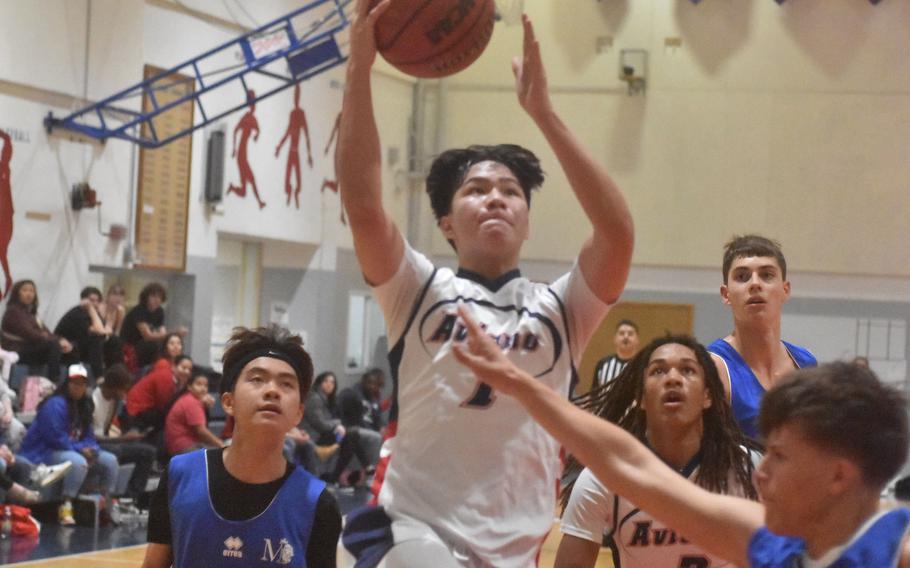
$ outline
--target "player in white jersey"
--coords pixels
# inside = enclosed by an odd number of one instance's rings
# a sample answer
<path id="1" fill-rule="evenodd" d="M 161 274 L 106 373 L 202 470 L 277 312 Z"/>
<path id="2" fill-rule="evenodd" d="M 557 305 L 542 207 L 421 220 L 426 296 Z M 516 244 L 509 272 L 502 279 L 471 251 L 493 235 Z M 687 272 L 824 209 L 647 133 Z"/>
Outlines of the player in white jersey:
<path id="1" fill-rule="evenodd" d="M 459 312 L 468 328 L 468 341 L 454 347 L 453 355 L 504 396 L 513 396 L 603 482 L 688 537 L 708 551 L 735 564 L 757 568 L 910 568 L 910 508 L 898 508 L 885 512 L 880 510 L 880 491 L 900 469 L 908 454 L 908 418 L 903 393 L 880 382 L 870 370 L 841 362 L 796 371 L 767 392 L 762 401 L 759 424 L 768 449 L 753 478 L 762 502 L 710 492 L 684 479 L 625 429 L 585 412 L 555 394 L 505 357 L 500 347 L 488 337 L 466 311 Z"/>
<path id="2" fill-rule="evenodd" d="M 544 181 L 539 162 L 531 152 L 514 145 L 478 146 L 445 152 L 433 164 L 426 186 L 439 227 L 457 252 L 459 271 L 436 270 L 426 258 L 410 249 L 382 205 L 380 144 L 373 111 L 370 71 L 376 52 L 373 24 L 389 2 L 382 2 L 371 10 L 369 0 L 358 0 L 351 26 L 351 42 L 337 156 L 340 189 L 360 265 L 386 316 L 395 393 L 391 418 L 398 418 L 395 434 L 384 447 L 387 467 L 379 494 L 380 507 L 348 518 L 344 540 L 362 566 L 463 566 L 534 567 L 539 548 L 551 525 L 559 471 L 559 447 L 515 402 L 499 397 L 453 360 L 450 350 L 466 336 L 456 311 L 463 304 L 509 352 L 511 360 L 564 397 L 568 394 L 574 368 L 588 339 L 624 286 L 632 251 L 632 222 L 625 200 L 603 167 L 595 161 L 558 117 L 551 104 L 540 53 L 530 21 L 525 18 L 523 56 L 512 61 L 519 103 L 538 127 L 558 159 L 574 193 L 593 226 L 593 235 L 584 243 L 573 270 L 549 286 L 530 282 L 518 273 L 520 250 L 528 235 L 529 192 Z"/>
<path id="3" fill-rule="evenodd" d="M 755 498 L 756 494 L 751 482 L 752 465 L 744 446 L 746 439 L 736 424 L 717 370 L 705 348 L 689 336 L 665 336 L 651 342 L 631 360 L 623 373 L 607 386 L 593 391 L 580 400 L 581 404 L 596 415 L 619 425 L 634 435 L 680 475 L 711 491 Z M 605 486 L 585 468 L 576 480 L 564 489 L 563 499 L 566 504 L 561 526 L 563 537 L 557 553 L 555 568 L 594 568 L 602 541 L 612 549 L 616 568 L 686 567 L 697 568 L 729 566 L 726 561 L 708 554 L 678 533 Z M 582 467 L 572 457 L 567 468 L 569 475 Z"/>

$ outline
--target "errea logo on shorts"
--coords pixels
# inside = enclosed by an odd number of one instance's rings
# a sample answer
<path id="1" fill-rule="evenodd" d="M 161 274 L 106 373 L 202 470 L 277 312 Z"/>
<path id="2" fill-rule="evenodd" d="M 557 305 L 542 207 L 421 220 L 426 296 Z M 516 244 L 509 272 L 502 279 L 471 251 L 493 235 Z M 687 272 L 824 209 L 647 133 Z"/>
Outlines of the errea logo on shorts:
<path id="1" fill-rule="evenodd" d="M 277 549 L 273 547 L 271 539 L 264 537 L 264 548 L 261 560 L 282 565 L 286 565 L 290 563 L 294 555 L 294 550 L 291 544 L 284 538 L 280 539 Z"/>
<path id="2" fill-rule="evenodd" d="M 243 558 L 243 552 L 240 550 L 243 545 L 243 541 L 238 537 L 228 537 L 224 542 L 225 548 L 223 551 L 223 557 L 238 558 Z"/>

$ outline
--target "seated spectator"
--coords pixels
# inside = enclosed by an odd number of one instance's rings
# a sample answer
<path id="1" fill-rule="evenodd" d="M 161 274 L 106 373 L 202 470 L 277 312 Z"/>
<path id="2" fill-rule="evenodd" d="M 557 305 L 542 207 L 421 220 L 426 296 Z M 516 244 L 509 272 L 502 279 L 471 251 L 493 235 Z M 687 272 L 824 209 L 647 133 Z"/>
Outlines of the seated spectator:
<path id="1" fill-rule="evenodd" d="M 12 366 L 19 361 L 19 356 L 16 352 L 0 349 L 0 379 L 8 383 L 10 379 Z"/>
<path id="2" fill-rule="evenodd" d="M 98 305 L 98 313 L 101 319 L 108 337 L 104 344 L 103 357 L 105 368 L 118 363 L 124 363 L 123 344 L 120 335 L 125 315 L 124 303 L 125 293 L 123 286 L 115 284 L 109 287 L 104 301 Z"/>
<path id="3" fill-rule="evenodd" d="M 0 380 L 0 444 L 5 444 L 17 450 L 25 433 L 25 426 L 15 416 L 13 403 L 16 398 L 16 393 L 5 380 Z"/>
<path id="4" fill-rule="evenodd" d="M 0 345 L 4 350 L 18 352 L 20 362 L 29 365 L 47 365 L 49 378 L 56 383 L 60 383 L 60 353 L 69 353 L 72 349 L 70 342 L 51 333 L 37 316 L 38 298 L 35 283 L 30 280 L 22 280 L 14 283 L 0 327 L 2 334 Z"/>
<path id="5" fill-rule="evenodd" d="M 134 470 L 127 487 L 126 497 L 137 498 L 144 492 L 157 454 L 156 447 L 141 441 L 144 435 L 134 430 L 122 432 L 118 425 L 114 423 L 119 404 L 124 400 L 132 382 L 132 373 L 122 364 L 115 364 L 106 369 L 103 376 L 99 381 L 92 395 L 94 405 L 93 422 L 94 432 L 101 448 L 115 455 L 119 464 L 135 463 Z"/>
<path id="6" fill-rule="evenodd" d="M 74 525 L 71 500 L 78 495 L 90 469 L 97 471 L 100 478 L 99 490 L 103 497 L 107 497 L 112 493 L 116 485 L 118 472 L 117 458 L 112 454 L 101 449 L 94 435 L 93 424 L 93 403 L 87 392 L 87 372 L 81 364 L 69 366 L 67 376 L 54 394 L 39 405 L 37 414 L 27 433 L 22 445 L 21 456 L 34 463 L 60 464 L 69 460 L 74 465 L 65 476 L 63 487 L 64 502 L 57 511 L 61 525 Z M 101 516 L 103 522 L 110 523 L 110 498 L 105 498 Z"/>
<path id="7" fill-rule="evenodd" d="M 340 446 L 338 460 L 333 471 L 325 477 L 328 482 L 345 484 L 358 482 L 362 477 L 342 478 L 342 473 L 355 455 L 362 464 L 371 464 L 371 457 L 361 440 L 359 431 L 347 432 L 340 419 L 335 397 L 336 385 L 335 375 L 330 372 L 323 372 L 314 380 L 313 388 L 306 401 L 303 422 L 306 431 L 317 446 L 331 446 L 339 442 Z"/>
<path id="8" fill-rule="evenodd" d="M 127 312 L 124 318 L 120 335 L 123 342 L 124 356 L 128 368 L 134 372 L 152 363 L 159 350 L 160 343 L 168 334 L 164 324 L 165 318 L 163 305 L 167 297 L 165 289 L 161 284 L 154 282 L 145 286 L 140 293 L 138 304 Z M 174 331 L 182 337 L 186 335 L 186 328 L 181 327 Z"/>
<path id="9" fill-rule="evenodd" d="M 5 492 L 5 498 L 2 502 L 7 502 L 7 499 L 12 502 L 27 505 L 33 504 L 38 502 L 40 495 L 37 491 L 27 488 L 16 482 L 4 472 L 0 470 L 0 491 Z"/>
<path id="10" fill-rule="evenodd" d="M 121 414 L 121 426 L 127 430 L 136 430 L 146 435 L 147 439 L 154 439 L 154 435 L 163 429 L 166 413 L 177 392 L 181 390 L 190 377 L 193 367 L 193 361 L 186 355 L 178 355 L 171 365 L 165 356 L 157 361 L 151 371 L 130 388 L 126 396 L 125 412 Z"/>
<path id="11" fill-rule="evenodd" d="M 208 376 L 202 373 L 198 373 L 188 382 L 167 414 L 165 421 L 164 433 L 165 447 L 169 456 L 175 455 L 202 448 L 219 448 L 224 447 L 222 441 L 207 428 L 207 420 L 206 407 L 210 408 L 214 401 L 208 391 Z"/>
<path id="12" fill-rule="evenodd" d="M 339 395 L 339 407 L 341 420 L 346 429 L 353 427 L 365 428 L 375 432 L 380 433 L 385 424 L 382 416 L 381 401 L 381 392 L 385 382 L 384 372 L 378 368 L 373 368 L 363 374 L 359 383 L 343 390 Z"/>
<path id="13" fill-rule="evenodd" d="M 26 504 L 37 502 L 38 494 L 33 488 L 39 488 L 48 486 L 60 480 L 72 467 L 72 463 L 68 461 L 52 466 L 42 464 L 34 465 L 25 458 L 17 457 L 7 445 L 0 443 L 0 477 L 6 477 L 18 487 L 6 487 L 0 479 L 0 489 L 7 491 L 7 496 L 16 501 Z"/>
<path id="14" fill-rule="evenodd" d="M 381 369 L 375 368 L 369 370 L 363 374 L 359 383 L 343 390 L 339 395 L 339 405 L 341 422 L 349 435 L 356 430 L 361 444 L 369 457 L 369 462 L 361 464 L 368 472 L 373 469 L 378 461 L 382 440 L 381 431 L 384 425 L 381 409 L 381 393 L 384 382 L 384 374 Z"/>
<path id="15" fill-rule="evenodd" d="M 284 452 L 286 459 L 290 462 L 301 465 L 305 470 L 314 475 L 318 475 L 318 459 L 317 448 L 309 434 L 303 427 L 302 422 L 293 428 L 286 434 Z M 327 445 L 322 448 L 328 448 Z"/>
<path id="16" fill-rule="evenodd" d="M 306 400 L 304 417 L 302 422 L 311 439 L 319 446 L 329 446 L 334 444 L 344 437 L 345 431 L 338 414 L 335 392 L 336 388 L 336 379 L 334 374 L 330 372 L 319 373 L 313 383 L 313 387 Z"/>
<path id="17" fill-rule="evenodd" d="M 89 286 L 83 289 L 80 294 L 80 303 L 65 313 L 59 321 L 53 332 L 58 336 L 67 339 L 72 345 L 72 350 L 60 359 L 65 364 L 82 363 L 90 368 L 95 378 L 100 377 L 103 371 L 103 345 L 109 335 L 98 313 L 98 307 L 101 302 L 101 292 L 97 288 Z"/>
<path id="18" fill-rule="evenodd" d="M 124 300 L 125 296 L 125 289 L 119 284 L 114 284 L 109 287 L 104 301 L 98 305 L 98 313 L 107 331 L 114 335 L 119 335 L 122 329 L 125 316 Z"/>

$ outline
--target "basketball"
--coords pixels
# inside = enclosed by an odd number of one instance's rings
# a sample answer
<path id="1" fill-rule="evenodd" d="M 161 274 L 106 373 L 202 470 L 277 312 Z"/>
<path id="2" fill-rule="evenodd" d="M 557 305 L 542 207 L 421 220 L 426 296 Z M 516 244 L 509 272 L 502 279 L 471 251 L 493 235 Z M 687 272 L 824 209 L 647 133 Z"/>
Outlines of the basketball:
<path id="1" fill-rule="evenodd" d="M 393 0 L 389 7 L 376 22 L 375 32 L 378 51 L 392 66 L 407 74 L 422 78 L 438 78 L 450 75 L 465 69 L 481 55 L 490 40 L 494 26 L 495 0 Z M 373 6 L 380 1 L 374 0 Z"/>

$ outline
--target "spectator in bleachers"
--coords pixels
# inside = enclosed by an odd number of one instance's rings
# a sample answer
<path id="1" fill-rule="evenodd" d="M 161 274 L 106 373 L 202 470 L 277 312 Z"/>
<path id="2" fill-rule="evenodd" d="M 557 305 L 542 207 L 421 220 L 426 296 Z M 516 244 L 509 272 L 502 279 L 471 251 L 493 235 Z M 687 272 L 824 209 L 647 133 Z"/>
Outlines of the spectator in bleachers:
<path id="1" fill-rule="evenodd" d="M 81 291 L 79 304 L 67 311 L 59 321 L 54 330 L 55 334 L 68 340 L 74 348 L 67 354 L 61 357 L 61 361 L 65 364 L 83 363 L 91 370 L 95 378 L 100 377 L 103 371 L 103 345 L 109 334 L 104 325 L 98 312 L 98 307 L 101 302 L 101 291 L 97 288 L 88 286 Z"/>
<path id="2" fill-rule="evenodd" d="M 72 462 L 67 461 L 51 466 L 43 464 L 34 465 L 25 458 L 17 455 L 5 444 L 0 444 L 0 477 L 6 477 L 19 487 L 6 487 L 0 478 L 0 490 L 4 490 L 11 499 L 28 504 L 37 502 L 39 494 L 31 488 L 48 486 L 60 480 L 69 470 L 72 466 Z"/>
<path id="3" fill-rule="evenodd" d="M 19 356 L 19 362 L 28 365 L 46 365 L 49 378 L 56 383 L 60 383 L 60 355 L 72 351 L 72 345 L 66 339 L 57 337 L 42 323 L 37 314 L 38 298 L 36 287 L 32 280 L 22 280 L 14 283 L 0 326 L 2 333 L 0 345 L 4 350 L 17 352 Z"/>
<path id="4" fill-rule="evenodd" d="M 336 399 L 336 376 L 330 372 L 324 372 L 316 377 L 311 391 L 306 401 L 303 424 L 308 434 L 318 446 L 329 446 L 340 443 L 339 456 L 334 470 L 324 478 L 331 483 L 352 484 L 360 480 L 360 475 L 353 477 L 342 477 L 345 469 L 353 457 L 357 457 L 361 464 L 370 464 L 371 458 L 356 429 L 352 432 L 348 432 L 340 420 Z"/>
<path id="5" fill-rule="evenodd" d="M 0 348 L 0 379 L 8 383 L 10 379 L 12 366 L 19 361 L 19 355 L 13 351 L 8 351 Z"/>
<path id="6" fill-rule="evenodd" d="M 378 368 L 373 368 L 363 374 L 359 383 L 343 390 L 339 395 L 339 408 L 342 423 L 348 431 L 352 427 L 365 428 L 377 433 L 381 432 L 384 425 L 381 408 L 381 393 L 385 379 L 384 372 Z"/>
<path id="7" fill-rule="evenodd" d="M 336 376 L 331 372 L 323 372 L 318 375 L 314 381 L 313 386 L 306 400 L 303 422 L 307 431 L 316 444 L 325 446 L 334 444 L 345 435 L 345 429 L 339 417 L 336 400 Z"/>
<path id="8" fill-rule="evenodd" d="M 304 428 L 302 420 L 299 425 L 293 428 L 286 434 L 285 445 L 285 456 L 290 462 L 299 464 L 310 473 L 318 476 L 318 461 L 319 459 L 316 445 L 308 433 Z M 334 451 L 327 451 L 323 447 L 326 457 L 334 453 Z"/>
<path id="9" fill-rule="evenodd" d="M 159 350 L 161 342 L 165 339 L 168 334 L 165 324 L 165 315 L 163 306 L 167 298 L 166 290 L 160 283 L 154 282 L 145 286 L 140 293 L 139 303 L 127 312 L 124 318 L 120 335 L 123 345 L 126 364 L 134 372 L 152 363 Z M 182 337 L 186 335 L 186 328 L 180 327 L 174 331 Z"/>
<path id="10" fill-rule="evenodd" d="M 169 456 L 175 455 L 202 448 L 219 448 L 224 447 L 223 442 L 207 428 L 207 419 L 206 406 L 210 407 L 213 400 L 208 391 L 208 377 L 203 373 L 196 373 L 185 386 L 182 392 L 168 411 L 165 421 L 164 433 L 165 447 Z"/>
<path id="11" fill-rule="evenodd" d="M 159 350 L 152 366 L 149 370 L 149 373 L 156 368 L 165 368 L 174 364 L 175 359 L 184 353 L 183 348 L 183 341 L 181 336 L 176 333 L 169 333 L 159 345 Z"/>
<path id="12" fill-rule="evenodd" d="M 154 435 L 163 428 L 167 411 L 177 392 L 181 390 L 190 377 L 194 366 L 191 358 L 185 355 L 178 355 L 171 365 L 166 357 L 161 357 L 150 372 L 137 382 L 127 393 L 125 411 L 121 416 L 121 423 L 125 429 L 135 429 L 146 435 Z"/>
<path id="13" fill-rule="evenodd" d="M 5 493 L 4 503 L 8 499 L 13 502 L 19 503 L 27 505 L 37 503 L 40 497 L 39 492 L 27 488 L 15 481 L 3 471 L 0 471 L 0 491 Z"/>
<path id="14" fill-rule="evenodd" d="M 176 333 L 168 333 L 158 345 L 158 351 L 152 365 L 145 365 L 141 370 L 141 376 L 147 375 L 156 370 L 161 370 L 166 369 L 172 366 L 177 357 L 183 354 L 183 344 L 182 337 Z"/>
<path id="15" fill-rule="evenodd" d="M 14 449 L 18 448 L 25 433 L 25 427 L 15 416 L 13 405 L 16 395 L 15 391 L 11 388 L 6 380 L 0 380 L 0 444 L 5 444 Z"/>
<path id="16" fill-rule="evenodd" d="M 123 304 L 125 296 L 125 289 L 119 284 L 114 284 L 109 287 L 104 301 L 99 304 L 98 311 L 108 337 L 104 344 L 103 359 L 105 368 L 118 363 L 124 363 L 123 343 L 120 336 L 125 315 L 125 309 Z"/>
<path id="17" fill-rule="evenodd" d="M 107 330 L 114 335 L 119 335 L 122 329 L 125 316 L 124 300 L 125 296 L 125 289 L 119 284 L 114 284 L 109 287 L 104 302 L 100 303 L 98 307 L 99 314 Z"/>
<path id="18" fill-rule="evenodd" d="M 73 465 L 64 478 L 63 491 L 64 501 L 58 509 L 59 522 L 63 525 L 74 525 L 71 500 L 77 496 L 81 489 L 90 469 L 97 471 L 100 478 L 98 489 L 103 498 L 103 507 L 100 513 L 102 522 L 109 523 L 111 502 L 108 497 L 116 486 L 118 470 L 117 458 L 111 453 L 101 449 L 94 435 L 93 424 L 93 403 L 87 392 L 87 371 L 80 363 L 69 367 L 66 377 L 53 396 L 46 399 L 40 404 L 34 421 L 29 428 L 21 448 L 21 455 L 33 463 L 59 464 L 69 460 Z"/>
<path id="19" fill-rule="evenodd" d="M 156 447 L 141 441 L 142 434 L 134 430 L 123 432 L 114 421 L 120 403 L 124 400 L 132 382 L 132 373 L 122 364 L 116 364 L 107 368 L 92 394 L 94 406 L 93 421 L 94 432 L 101 448 L 115 455 L 119 464 L 134 463 L 135 467 L 128 484 L 125 496 L 135 499 L 144 492 L 157 454 Z"/>
<path id="20" fill-rule="evenodd" d="M 381 393 L 384 383 L 384 374 L 381 369 L 373 368 L 363 374 L 359 383 L 343 390 L 339 395 L 339 406 L 341 422 L 349 435 L 356 432 L 360 444 L 369 458 L 368 463 L 361 463 L 362 467 L 369 473 L 374 469 L 379 457 L 382 440 L 381 432 L 384 425 L 381 409 Z"/>

